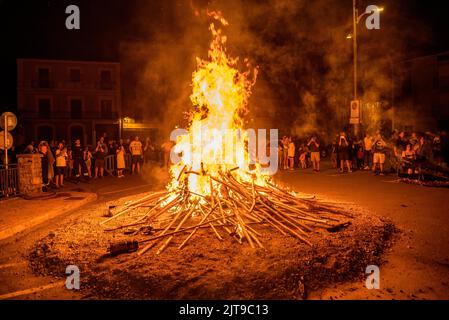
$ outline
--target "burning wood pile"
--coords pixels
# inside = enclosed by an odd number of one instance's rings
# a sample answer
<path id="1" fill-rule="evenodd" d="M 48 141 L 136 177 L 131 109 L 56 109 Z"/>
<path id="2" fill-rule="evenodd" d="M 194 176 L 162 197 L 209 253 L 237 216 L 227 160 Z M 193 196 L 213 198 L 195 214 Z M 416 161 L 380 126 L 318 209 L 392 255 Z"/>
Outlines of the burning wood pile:
<path id="1" fill-rule="evenodd" d="M 168 191 L 153 193 L 126 205 L 101 224 L 105 224 L 127 213 L 144 209 L 144 213 L 140 212 L 135 216 L 128 217 L 128 223 L 105 230 L 110 231 L 124 230 L 135 235 L 140 235 L 138 240 L 110 245 L 109 251 L 113 254 L 117 253 L 137 250 L 140 244 L 146 243 L 137 254 L 143 254 L 160 243 L 155 254 L 159 254 L 170 245 L 176 236 L 183 240 L 177 244 L 178 249 L 184 248 L 200 229 L 207 229 L 215 235 L 218 240 L 223 241 L 225 233 L 239 243 L 247 242 L 253 248 L 263 248 L 263 239 L 262 228 L 270 227 L 284 235 L 291 235 L 310 245 L 308 234 L 318 228 L 326 229 L 330 232 L 337 231 L 351 223 L 347 220 L 352 216 L 336 204 L 318 200 L 313 197 L 301 197 L 293 193 L 282 189 L 271 183 L 261 186 L 254 183 L 238 183 L 231 170 L 218 176 L 208 176 L 212 192 L 210 196 L 195 194 L 188 190 L 188 176 L 200 174 L 192 171 L 184 171 L 183 186 L 174 193 Z"/>
<path id="2" fill-rule="evenodd" d="M 196 59 L 198 66 L 192 76 L 192 93 L 190 97 L 195 109 L 189 114 L 188 129 L 178 135 L 173 152 L 177 157 L 170 169 L 172 179 L 165 192 L 150 194 L 116 211 L 115 215 L 101 223 L 105 224 L 122 216 L 129 220 L 107 230 L 122 230 L 135 235 L 145 233 L 140 239 L 110 246 L 110 253 L 137 250 L 141 243 L 147 243 L 137 254 L 141 255 L 161 242 L 156 252 L 160 253 L 178 238 L 182 238 L 177 248 L 183 249 L 200 229 L 206 229 L 213 233 L 218 240 L 224 240 L 223 234 L 227 233 L 240 243 L 248 242 L 251 247 L 263 248 L 262 226 L 267 226 L 285 235 L 289 234 L 310 245 L 308 234 L 317 228 L 326 228 L 332 231 L 348 224 L 341 219 L 350 215 L 333 204 L 306 197 L 301 197 L 276 187 L 262 166 L 260 151 L 266 152 L 266 145 L 261 145 L 258 137 L 258 152 L 251 148 L 251 136 L 244 128 L 244 115 L 248 112 L 247 104 L 257 77 L 257 67 L 251 73 L 248 61 L 243 60 L 249 71 L 242 72 L 238 71 L 239 59 L 228 57 L 225 47 L 226 37 L 212 22 L 209 28 L 213 37 L 208 54 L 209 60 Z M 277 135 L 270 143 L 270 159 L 270 168 L 277 160 Z M 217 12 L 208 12 L 209 16 L 225 26 L 229 23 Z M 140 227 L 135 231 L 126 229 Z"/>

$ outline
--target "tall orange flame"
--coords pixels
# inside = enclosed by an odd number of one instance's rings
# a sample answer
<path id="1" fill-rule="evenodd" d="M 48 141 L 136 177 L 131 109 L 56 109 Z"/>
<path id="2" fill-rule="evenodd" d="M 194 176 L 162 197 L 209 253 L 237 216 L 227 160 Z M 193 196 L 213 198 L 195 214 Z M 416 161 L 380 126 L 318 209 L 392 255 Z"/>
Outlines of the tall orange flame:
<path id="1" fill-rule="evenodd" d="M 195 108 L 191 115 L 191 121 L 188 128 L 188 133 L 178 136 L 174 151 L 183 155 L 181 161 L 171 166 L 170 170 L 172 178 L 168 188 L 173 191 L 180 186 L 179 178 L 186 169 L 198 173 L 188 175 L 188 187 L 191 192 L 202 195 L 210 195 L 212 182 L 209 177 L 234 169 L 233 173 L 238 180 L 250 181 L 255 177 L 257 183 L 263 183 L 264 179 L 257 169 L 249 172 L 249 158 L 246 143 L 247 136 L 243 129 L 243 122 L 242 115 L 246 112 L 249 98 L 257 77 L 257 67 L 241 73 L 237 68 L 239 59 L 228 56 L 225 46 L 227 39 L 220 29 L 216 29 L 215 24 L 211 23 L 209 29 L 213 37 L 208 53 L 208 60 L 203 60 L 197 57 L 197 67 L 192 76 L 192 92 L 190 99 Z M 207 12 L 208 15 L 225 27 L 228 23 L 219 12 Z"/>

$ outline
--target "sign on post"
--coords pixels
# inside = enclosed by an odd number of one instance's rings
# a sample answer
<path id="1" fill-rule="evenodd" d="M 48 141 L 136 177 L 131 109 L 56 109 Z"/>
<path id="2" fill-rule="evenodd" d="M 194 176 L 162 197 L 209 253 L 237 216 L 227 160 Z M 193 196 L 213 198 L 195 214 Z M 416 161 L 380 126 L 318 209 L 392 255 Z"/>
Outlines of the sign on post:
<path id="1" fill-rule="evenodd" d="M 1 116 L 0 126 L 2 130 L 10 131 L 14 130 L 17 124 L 17 118 L 13 113 L 9 112 L 4 112 Z M 7 129 L 4 128 L 7 126 Z"/>
<path id="2" fill-rule="evenodd" d="M 360 124 L 360 115 L 361 117 L 360 110 L 360 100 L 353 100 L 352 102 L 351 100 L 350 111 L 350 124 Z"/>
<path id="3" fill-rule="evenodd" d="M 0 139 L 0 148 L 4 150 L 5 150 L 5 156 L 4 160 L 5 168 L 8 169 L 8 154 L 7 150 L 12 147 L 13 143 L 13 139 L 12 135 L 8 132 L 12 130 L 16 127 L 17 123 L 17 118 L 13 113 L 9 112 L 4 112 L 0 117 L 0 126 L 4 131 L 0 133 L 1 138 Z"/>
<path id="4" fill-rule="evenodd" d="M 0 149 L 5 150 L 5 145 L 6 147 L 6 149 L 10 149 L 13 145 L 13 137 L 8 131 L 6 134 L 6 144 L 5 141 L 5 131 L 1 131 L 0 134 Z"/>

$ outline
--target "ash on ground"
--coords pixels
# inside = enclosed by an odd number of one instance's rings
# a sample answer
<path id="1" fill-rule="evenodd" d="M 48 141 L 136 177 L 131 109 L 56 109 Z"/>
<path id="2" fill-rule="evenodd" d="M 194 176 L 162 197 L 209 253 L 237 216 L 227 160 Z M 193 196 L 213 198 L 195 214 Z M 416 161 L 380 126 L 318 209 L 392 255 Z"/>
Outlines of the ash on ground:
<path id="1" fill-rule="evenodd" d="M 350 225 L 335 232 L 319 229 L 311 233 L 308 240 L 314 245 L 310 246 L 291 236 L 286 236 L 270 228 L 259 229 L 265 249 L 252 249 L 245 241 L 242 245 L 229 235 L 221 242 L 209 230 L 201 229 L 181 251 L 177 247 L 186 236 L 175 237 L 168 248 L 160 255 L 155 255 L 158 245 L 141 256 L 134 253 L 111 256 L 106 253 L 110 243 L 135 239 L 129 229 L 106 232 L 100 222 L 106 220 L 104 216 L 109 205 L 120 206 L 142 196 L 136 195 L 98 206 L 96 210 L 88 212 L 72 224 L 52 232 L 35 244 L 29 254 L 30 264 L 35 273 L 64 278 L 67 265 L 76 265 L 80 268 L 81 280 L 81 293 L 88 299 L 305 299 L 308 292 L 346 281 L 360 278 L 360 284 L 364 285 L 365 270 L 368 265 L 381 265 L 382 253 L 390 246 L 397 230 L 389 220 L 379 218 L 354 205 L 344 204 L 354 215 Z"/>

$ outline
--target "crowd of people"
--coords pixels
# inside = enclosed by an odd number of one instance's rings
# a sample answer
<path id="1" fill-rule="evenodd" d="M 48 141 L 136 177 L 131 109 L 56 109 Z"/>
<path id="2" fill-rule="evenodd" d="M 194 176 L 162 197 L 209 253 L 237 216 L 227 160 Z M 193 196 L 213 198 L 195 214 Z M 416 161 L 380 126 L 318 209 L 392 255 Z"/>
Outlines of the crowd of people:
<path id="1" fill-rule="evenodd" d="M 125 177 L 125 172 L 132 174 L 140 174 L 143 164 L 152 161 L 162 165 L 163 158 L 167 158 L 164 145 L 158 148 L 149 137 L 143 143 L 137 135 L 131 139 L 108 139 L 106 143 L 106 137 L 100 137 L 95 147 L 83 146 L 80 139 L 76 139 L 73 144 L 68 143 L 64 140 L 47 142 L 42 140 L 38 145 L 32 142 L 25 147 L 22 153 L 29 154 L 39 154 L 41 158 L 43 184 L 45 188 L 51 187 L 58 188 L 64 187 L 64 178 L 80 180 L 81 179 L 101 179 L 107 174 L 112 174 L 120 178 Z M 105 172 L 105 158 L 112 162 L 112 172 Z M 131 159 L 127 166 L 126 158 Z"/>
<path id="2" fill-rule="evenodd" d="M 342 173 L 357 170 L 370 170 L 377 174 L 382 175 L 386 174 L 386 163 L 388 168 L 396 172 L 404 172 L 410 175 L 418 173 L 423 164 L 430 163 L 441 168 L 445 168 L 449 162 L 449 143 L 447 133 L 443 131 L 439 133 L 414 133 L 409 134 L 405 132 L 393 131 L 388 138 L 379 133 L 373 134 L 367 133 L 362 137 L 357 138 L 345 132 L 341 132 L 328 144 L 322 143 L 315 134 L 306 140 L 295 137 L 285 136 L 280 140 L 278 153 L 279 161 L 279 168 L 285 170 L 306 169 L 312 166 L 313 172 L 319 172 L 321 158 L 329 156 L 333 167 Z"/>
<path id="3" fill-rule="evenodd" d="M 314 172 L 321 172 L 321 158 L 330 158 L 332 167 L 342 173 L 357 170 L 370 170 L 376 174 L 383 175 L 388 171 L 402 172 L 409 175 L 418 174 L 423 165 L 431 163 L 434 167 L 447 168 L 449 161 L 449 143 L 447 133 L 443 131 L 437 134 L 429 133 L 410 133 L 394 131 L 387 138 L 378 133 L 374 134 L 367 133 L 362 137 L 357 138 L 345 132 L 341 132 L 331 141 L 322 140 L 315 134 L 305 139 L 286 135 L 279 141 L 278 150 L 278 162 L 280 170 L 291 170 L 312 168 Z M 72 145 L 63 140 L 50 142 L 42 141 L 38 144 L 32 142 L 25 147 L 9 150 L 10 163 L 14 163 L 14 156 L 16 152 L 25 153 L 35 153 L 40 155 L 42 160 L 42 176 L 44 185 L 59 188 L 63 187 L 65 178 L 74 179 L 92 179 L 102 178 L 107 174 L 111 174 L 121 178 L 125 177 L 125 173 L 132 174 L 140 174 L 143 164 L 151 161 L 161 166 L 170 167 L 170 152 L 174 142 L 165 142 L 159 147 L 148 137 L 143 143 L 138 136 L 124 140 L 106 139 L 103 135 L 97 142 L 95 147 L 83 146 L 80 139 L 76 139 Z M 107 166 L 109 170 L 105 171 L 105 160 L 109 161 Z"/>

